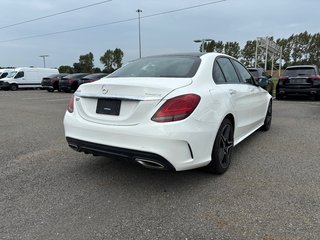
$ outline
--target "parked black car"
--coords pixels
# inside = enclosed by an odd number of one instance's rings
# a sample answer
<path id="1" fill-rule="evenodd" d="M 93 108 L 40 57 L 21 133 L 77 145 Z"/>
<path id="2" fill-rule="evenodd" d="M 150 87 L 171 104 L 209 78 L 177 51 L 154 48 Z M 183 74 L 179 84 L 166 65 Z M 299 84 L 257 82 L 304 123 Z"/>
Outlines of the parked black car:
<path id="1" fill-rule="evenodd" d="M 41 84 L 43 89 L 45 89 L 49 92 L 54 92 L 52 91 L 56 90 L 60 91 L 59 86 L 59 80 L 63 77 L 67 75 L 69 75 L 65 73 L 61 73 L 63 74 L 54 74 L 43 78 Z"/>
<path id="2" fill-rule="evenodd" d="M 89 75 L 88 73 L 77 73 L 75 74 L 70 74 L 65 76 L 59 80 L 59 89 L 62 91 L 67 92 L 76 91 L 79 85 L 79 80 L 83 77 Z"/>
<path id="3" fill-rule="evenodd" d="M 278 81 L 276 91 L 276 99 L 282 99 L 287 96 L 297 95 L 308 96 L 312 99 L 320 98 L 320 79 L 319 70 L 317 66 L 313 65 L 299 65 L 287 67 L 282 77 Z"/>
<path id="4" fill-rule="evenodd" d="M 86 83 L 88 83 L 96 81 L 108 75 L 107 73 L 93 73 L 95 74 L 91 74 L 84 77 L 79 80 L 79 85 Z"/>
<path id="5" fill-rule="evenodd" d="M 259 85 L 267 91 L 268 91 L 270 95 L 273 95 L 274 84 L 272 80 L 272 76 L 268 76 L 263 68 L 248 68 L 248 69 L 254 78 L 259 84 Z"/>

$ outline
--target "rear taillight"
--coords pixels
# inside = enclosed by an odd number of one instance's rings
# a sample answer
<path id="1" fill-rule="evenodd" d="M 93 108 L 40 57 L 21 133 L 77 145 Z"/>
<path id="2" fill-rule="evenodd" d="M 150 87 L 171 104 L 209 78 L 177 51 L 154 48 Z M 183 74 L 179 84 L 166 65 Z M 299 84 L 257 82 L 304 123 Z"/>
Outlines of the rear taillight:
<path id="1" fill-rule="evenodd" d="M 285 81 L 289 80 L 289 78 L 287 77 L 281 77 L 280 79 L 279 77 L 278 84 L 279 85 L 283 85 Z"/>
<path id="2" fill-rule="evenodd" d="M 70 84 L 71 84 L 76 80 L 70 79 L 69 79 L 68 82 Z"/>
<path id="3" fill-rule="evenodd" d="M 200 96 L 193 94 L 185 94 L 187 95 L 183 95 L 167 100 L 152 117 L 151 120 L 157 122 L 170 122 L 182 120 L 186 118 L 191 115 L 191 114 L 195 109 L 200 101 Z"/>
<path id="4" fill-rule="evenodd" d="M 320 76 L 311 76 L 310 75 L 309 80 L 311 80 L 311 82 L 312 82 L 314 86 L 316 86 L 320 85 Z"/>
<path id="5" fill-rule="evenodd" d="M 67 111 L 68 109 L 68 112 L 72 113 L 74 110 L 74 95 L 72 95 L 69 101 Z"/>

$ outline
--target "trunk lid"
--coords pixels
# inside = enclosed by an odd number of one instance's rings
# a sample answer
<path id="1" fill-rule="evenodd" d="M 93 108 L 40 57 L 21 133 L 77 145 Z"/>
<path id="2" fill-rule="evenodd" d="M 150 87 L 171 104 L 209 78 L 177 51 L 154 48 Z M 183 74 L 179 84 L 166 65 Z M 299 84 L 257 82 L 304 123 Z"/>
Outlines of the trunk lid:
<path id="1" fill-rule="evenodd" d="M 167 95 L 174 90 L 192 84 L 192 78 L 107 78 L 88 84 L 82 85 L 75 94 L 75 105 L 81 117 L 89 121 L 106 125 L 137 125 L 147 118 L 151 118 L 154 113 L 157 109 L 155 109 L 161 100 Z"/>

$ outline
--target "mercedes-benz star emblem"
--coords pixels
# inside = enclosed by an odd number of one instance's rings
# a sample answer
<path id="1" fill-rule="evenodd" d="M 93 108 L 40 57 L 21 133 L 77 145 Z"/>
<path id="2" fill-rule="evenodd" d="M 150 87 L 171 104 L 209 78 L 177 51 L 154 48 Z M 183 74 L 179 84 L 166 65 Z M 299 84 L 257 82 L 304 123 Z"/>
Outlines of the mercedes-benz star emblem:
<path id="1" fill-rule="evenodd" d="M 104 84 L 101 88 L 102 90 L 102 94 L 104 94 L 104 95 L 108 93 L 108 91 L 109 91 L 105 85 Z"/>

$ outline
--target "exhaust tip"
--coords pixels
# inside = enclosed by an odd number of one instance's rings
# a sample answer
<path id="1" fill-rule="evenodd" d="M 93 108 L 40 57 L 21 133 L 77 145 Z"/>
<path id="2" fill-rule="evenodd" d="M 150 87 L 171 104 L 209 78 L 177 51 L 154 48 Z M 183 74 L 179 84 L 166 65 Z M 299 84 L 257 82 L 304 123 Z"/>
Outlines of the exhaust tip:
<path id="1" fill-rule="evenodd" d="M 71 143 L 67 144 L 69 145 L 69 147 L 76 151 L 79 151 L 79 147 L 77 145 L 73 144 L 69 144 Z"/>
<path id="2" fill-rule="evenodd" d="M 166 168 L 165 166 L 158 162 L 156 162 L 152 160 L 143 159 L 139 158 L 135 158 L 135 161 L 144 167 L 152 169 L 163 170 L 167 169 Z"/>

